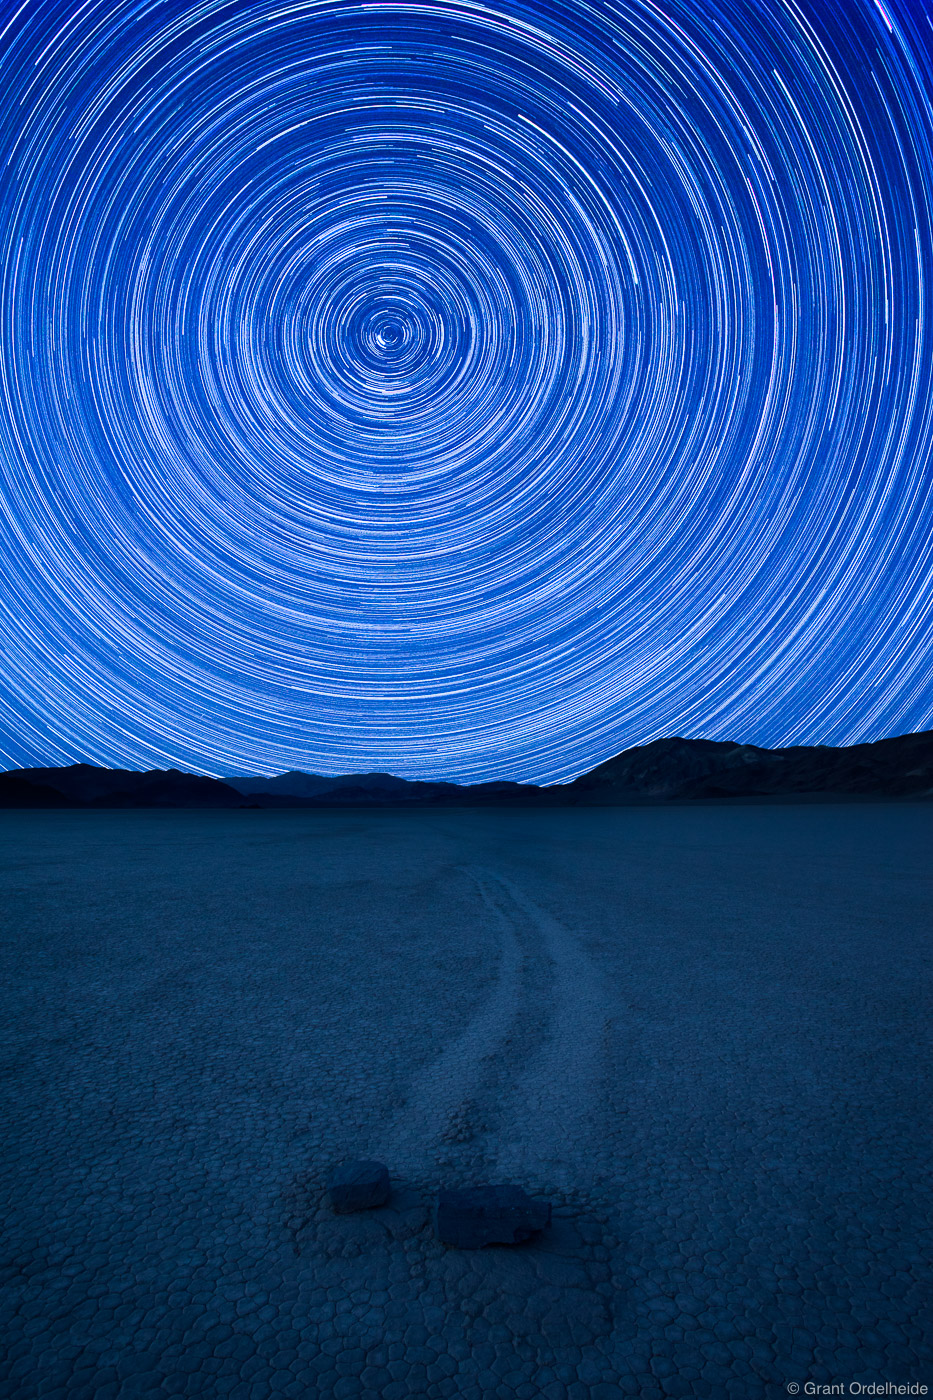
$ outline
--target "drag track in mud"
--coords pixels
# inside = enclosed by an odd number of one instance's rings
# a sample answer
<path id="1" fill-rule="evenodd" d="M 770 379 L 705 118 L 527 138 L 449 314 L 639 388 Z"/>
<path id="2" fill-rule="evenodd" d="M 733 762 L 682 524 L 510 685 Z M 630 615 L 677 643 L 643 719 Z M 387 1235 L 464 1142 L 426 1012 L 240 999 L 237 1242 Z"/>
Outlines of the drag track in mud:
<path id="1" fill-rule="evenodd" d="M 675 1395 L 765 1397 L 793 1380 L 931 1381 L 921 1308 L 929 1294 L 928 1022 L 931 809 L 920 804 L 477 812 L 3 813 L 0 1096 L 8 1133 L 0 1174 L 5 1246 L 0 1265 L 0 1386 L 9 1397 L 264 1396 L 588 1400 Z M 554 1225 L 531 1245 L 460 1253 L 436 1242 L 430 1212 L 438 1186 L 509 1180 L 554 1203 Z M 353 1155 L 381 1157 L 394 1178 L 390 1205 L 360 1217 L 334 1217 L 322 1191 L 330 1166 Z"/>

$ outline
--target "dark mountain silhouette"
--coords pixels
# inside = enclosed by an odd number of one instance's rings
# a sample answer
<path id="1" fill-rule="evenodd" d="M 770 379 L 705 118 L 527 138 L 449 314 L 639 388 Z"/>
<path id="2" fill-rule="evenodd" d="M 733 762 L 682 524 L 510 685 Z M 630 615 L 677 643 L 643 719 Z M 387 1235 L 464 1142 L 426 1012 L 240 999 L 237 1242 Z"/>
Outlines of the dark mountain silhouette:
<path id="1" fill-rule="evenodd" d="M 31 768 L 0 774 L 0 807 L 174 807 L 178 808 L 460 806 L 587 806 L 727 799 L 861 799 L 933 797 L 933 731 L 846 747 L 802 746 L 771 750 L 748 744 L 668 737 L 623 752 L 570 783 L 543 788 L 504 781 L 463 786 L 446 782 L 412 781 L 381 773 L 328 776 L 295 771 L 271 777 L 236 777 L 223 781 L 173 770 L 143 772 L 97 768 L 83 763 L 61 768 Z"/>
<path id="2" fill-rule="evenodd" d="M 23 769 L 0 775 L 0 806 L 18 806 L 195 807 L 200 808 L 241 807 L 244 800 L 241 794 L 223 782 L 173 769 L 143 772 L 101 768 L 85 764 L 76 764 L 68 767 Z M 46 800 L 46 794 L 58 800 Z"/>
<path id="3" fill-rule="evenodd" d="M 494 801 L 506 794 L 535 797 L 544 790 L 532 786 L 504 781 L 464 786 L 441 781 L 405 780 L 383 772 L 330 776 L 304 773 L 294 770 L 271 778 L 253 777 L 234 777 L 224 780 L 244 795 L 265 805 L 270 798 L 311 801 L 316 805 L 398 805 L 402 803 L 449 803 Z"/>
<path id="4" fill-rule="evenodd" d="M 327 795 L 334 800 L 343 800 L 347 793 L 354 791 L 369 793 L 373 799 L 399 797 L 408 800 L 415 789 L 445 789 L 458 790 L 455 784 L 414 782 L 380 772 L 331 776 L 307 773 L 296 769 L 270 778 L 248 776 L 225 778 L 226 782 L 244 795 L 313 798 Z"/>
<path id="5" fill-rule="evenodd" d="M 31 768 L 0 774 L 0 807 L 166 807 L 191 808 L 395 806 L 400 805 L 454 805 L 495 802 L 508 793 L 529 794 L 534 801 L 542 790 L 513 783 L 498 782 L 462 787 L 452 783 L 411 781 L 381 773 L 357 774 L 329 777 L 293 771 L 270 779 L 258 777 L 233 778 L 226 781 L 189 774 L 174 769 L 143 772 L 98 768 L 84 763 L 60 768 Z"/>
<path id="6" fill-rule="evenodd" d="M 575 804 L 613 803 L 629 799 L 680 800 L 821 794 L 882 797 L 933 796 L 933 732 L 923 732 L 848 747 L 802 746 L 771 750 L 751 745 L 669 737 L 623 752 L 567 785 L 564 798 Z"/>
<path id="7" fill-rule="evenodd" d="M 87 805 L 67 796 L 58 789 L 46 783 L 30 781 L 21 774 L 30 770 L 0 773 L 0 807 L 35 808 L 71 808 Z"/>

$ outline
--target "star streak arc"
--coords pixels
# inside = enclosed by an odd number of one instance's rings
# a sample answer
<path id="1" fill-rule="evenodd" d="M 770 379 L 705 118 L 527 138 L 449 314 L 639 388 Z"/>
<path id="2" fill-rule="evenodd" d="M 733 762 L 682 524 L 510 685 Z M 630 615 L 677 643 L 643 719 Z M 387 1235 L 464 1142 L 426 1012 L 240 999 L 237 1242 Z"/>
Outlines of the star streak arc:
<path id="1" fill-rule="evenodd" d="M 89 3 L 74 12 L 53 2 L 12 12 L 0 43 L 8 101 L 2 121 L 2 563 L 0 748 L 9 766 L 86 760 L 139 767 L 166 762 L 207 772 L 389 768 L 406 776 L 553 781 L 573 776 L 628 745 L 671 733 L 763 743 L 850 742 L 933 725 L 930 278 L 933 139 L 930 28 L 914 6 L 738 0 L 728 5 L 379 3 Z"/>

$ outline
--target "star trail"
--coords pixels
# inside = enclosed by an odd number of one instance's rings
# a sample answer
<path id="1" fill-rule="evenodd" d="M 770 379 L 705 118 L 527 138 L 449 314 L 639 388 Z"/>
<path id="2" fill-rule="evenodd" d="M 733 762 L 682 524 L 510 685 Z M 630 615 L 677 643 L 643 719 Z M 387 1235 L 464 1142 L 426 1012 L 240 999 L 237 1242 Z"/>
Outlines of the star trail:
<path id="1" fill-rule="evenodd" d="M 933 726 L 933 362 L 930 300 L 933 169 L 933 10 L 896 1 L 508 4 L 240 0 L 200 4 L 44 1 L 3 10 L 2 338 L 0 755 L 8 766 L 82 760 L 131 767 L 175 765 L 211 773 L 388 768 L 404 776 L 561 781 L 629 746 L 669 733 L 772 744 L 853 742 Z"/>

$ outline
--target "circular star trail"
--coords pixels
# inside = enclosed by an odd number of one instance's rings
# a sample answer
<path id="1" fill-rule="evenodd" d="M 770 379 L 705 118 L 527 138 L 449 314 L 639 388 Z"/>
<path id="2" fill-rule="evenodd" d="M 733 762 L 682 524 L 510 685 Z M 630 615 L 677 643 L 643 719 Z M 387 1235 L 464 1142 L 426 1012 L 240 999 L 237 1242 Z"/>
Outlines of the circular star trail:
<path id="1" fill-rule="evenodd" d="M 924 7 L 858 0 L 844 7 L 787 0 L 589 5 L 434 3 L 27 3 L 3 19 L 2 354 L 2 752 L 9 765 L 80 759 L 127 767 L 172 764 L 212 772 L 386 768 L 408 776 L 563 780 L 629 745 L 672 732 L 766 743 L 847 742 L 932 726 L 931 314 L 932 28 Z"/>

